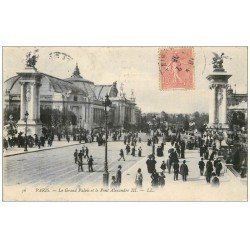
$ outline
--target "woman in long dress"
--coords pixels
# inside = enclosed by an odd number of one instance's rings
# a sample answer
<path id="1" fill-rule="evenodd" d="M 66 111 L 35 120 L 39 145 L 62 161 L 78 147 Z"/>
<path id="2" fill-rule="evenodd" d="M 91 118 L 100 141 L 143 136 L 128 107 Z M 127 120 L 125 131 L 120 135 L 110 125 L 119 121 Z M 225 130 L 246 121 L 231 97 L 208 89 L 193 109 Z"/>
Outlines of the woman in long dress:
<path id="1" fill-rule="evenodd" d="M 136 186 L 137 188 L 141 188 L 142 187 L 143 177 L 143 176 L 141 172 L 141 168 L 139 168 L 137 172 L 135 180 Z"/>

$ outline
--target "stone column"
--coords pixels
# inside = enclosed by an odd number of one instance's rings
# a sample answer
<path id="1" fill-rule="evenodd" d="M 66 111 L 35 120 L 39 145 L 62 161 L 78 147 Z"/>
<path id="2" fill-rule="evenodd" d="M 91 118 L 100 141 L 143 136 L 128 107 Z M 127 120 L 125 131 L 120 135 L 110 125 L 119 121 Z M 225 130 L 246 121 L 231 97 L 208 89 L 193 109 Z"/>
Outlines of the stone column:
<path id="1" fill-rule="evenodd" d="M 30 101 L 29 104 L 29 120 L 32 121 L 36 121 L 37 117 L 37 102 L 36 97 L 37 99 L 36 88 L 36 84 L 34 83 L 30 83 L 31 95 Z"/>
<path id="2" fill-rule="evenodd" d="M 125 111 L 125 105 L 124 107 L 123 103 L 121 103 L 120 110 L 120 123 L 122 127 L 124 125 Z"/>
<path id="3" fill-rule="evenodd" d="M 37 72 L 37 70 L 29 67 L 30 68 L 25 68 L 24 72 L 17 73 L 20 77 L 21 91 L 20 96 L 21 94 L 20 103 L 20 119 L 18 123 L 18 131 L 24 132 L 26 127 L 25 116 L 27 110 L 29 114 L 27 122 L 27 134 L 32 135 L 36 134 L 40 135 L 42 131 L 42 125 L 40 122 L 40 90 L 39 92 L 40 81 L 42 77 L 41 73 Z"/>
<path id="4" fill-rule="evenodd" d="M 226 71 L 214 71 L 213 73 L 207 76 L 208 81 L 209 79 L 210 85 L 210 90 L 212 91 L 211 96 L 214 96 L 214 99 L 211 97 L 209 105 L 210 105 L 209 120 L 209 122 L 211 126 L 215 123 L 221 123 L 223 128 L 227 128 L 227 94 L 226 87 L 227 89 L 228 80 L 232 75 L 228 75 Z"/>
<path id="5" fill-rule="evenodd" d="M 21 87 L 20 100 L 20 121 L 24 121 L 25 119 L 26 106 L 25 93 L 26 91 L 25 82 L 20 82 Z"/>
<path id="6" fill-rule="evenodd" d="M 221 123 L 223 124 L 227 124 L 227 91 L 225 86 L 222 90 L 223 96 L 222 102 L 221 105 Z"/>
<path id="7" fill-rule="evenodd" d="M 40 121 L 40 88 L 41 84 L 39 83 L 37 83 L 36 86 L 36 95 L 37 99 L 36 97 L 37 112 L 37 116 L 36 118 L 39 123 Z"/>
<path id="8" fill-rule="evenodd" d="M 216 94 L 214 86 L 210 91 L 209 98 L 209 124 L 211 125 L 215 123 L 216 116 L 215 112 L 216 98 Z"/>

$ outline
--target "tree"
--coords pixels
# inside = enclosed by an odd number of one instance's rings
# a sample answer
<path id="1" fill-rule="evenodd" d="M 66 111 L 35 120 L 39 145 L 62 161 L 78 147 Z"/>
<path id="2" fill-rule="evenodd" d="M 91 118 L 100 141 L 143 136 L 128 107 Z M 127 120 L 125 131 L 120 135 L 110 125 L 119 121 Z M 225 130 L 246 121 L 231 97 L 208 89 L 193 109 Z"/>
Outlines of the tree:
<path id="1" fill-rule="evenodd" d="M 77 117 L 73 111 L 69 111 L 69 115 L 68 113 L 69 117 L 69 121 L 70 120 L 72 125 L 77 125 Z"/>
<path id="2" fill-rule="evenodd" d="M 13 109 L 10 109 L 7 107 L 4 108 L 4 118 L 3 116 L 4 121 L 4 125 L 8 124 L 10 115 L 12 115 L 13 119 L 13 121 L 18 122 L 16 121 L 20 120 L 20 106 L 15 106 L 13 107 L 11 108 Z"/>
<path id="3" fill-rule="evenodd" d="M 195 123 L 197 130 L 201 131 L 199 132 L 204 132 L 204 124 L 207 124 L 208 122 L 208 114 L 204 113 L 195 112 L 194 114 L 193 112 L 193 120 Z"/>
<path id="4" fill-rule="evenodd" d="M 73 111 L 61 111 L 57 109 L 41 109 L 40 114 L 40 118 L 43 124 L 44 125 L 49 128 L 53 127 L 57 129 L 59 129 L 63 126 L 69 126 L 70 122 L 72 125 L 76 125 L 77 123 L 77 118 Z"/>
<path id="5" fill-rule="evenodd" d="M 40 119 L 43 124 L 44 125 L 48 127 L 51 127 L 52 115 L 52 109 L 45 109 L 41 108 L 40 111 Z"/>

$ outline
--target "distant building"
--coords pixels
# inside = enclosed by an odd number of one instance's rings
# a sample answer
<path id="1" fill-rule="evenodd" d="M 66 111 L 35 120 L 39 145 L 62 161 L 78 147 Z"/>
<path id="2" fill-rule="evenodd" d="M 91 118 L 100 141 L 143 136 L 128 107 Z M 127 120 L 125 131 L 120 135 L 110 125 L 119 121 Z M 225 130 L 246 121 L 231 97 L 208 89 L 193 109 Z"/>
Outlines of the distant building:
<path id="1" fill-rule="evenodd" d="M 246 120 L 247 118 L 247 110 L 248 94 L 239 94 L 233 93 L 233 91 L 231 87 L 230 86 L 227 92 L 228 110 L 229 115 L 231 113 L 242 114 Z"/>
<path id="2" fill-rule="evenodd" d="M 90 130 L 98 127 L 103 126 L 104 116 L 104 107 L 103 102 L 107 93 L 112 102 L 111 115 L 112 113 L 112 125 L 116 127 L 123 127 L 125 121 L 131 124 L 136 124 L 138 117 L 138 108 L 136 105 L 134 95 L 130 99 L 126 98 L 125 94 L 118 91 L 116 82 L 109 84 L 97 84 L 81 76 L 78 65 L 77 64 L 71 77 L 64 79 L 59 78 L 39 72 L 40 82 L 40 109 L 57 109 L 61 111 L 65 109 L 73 111 L 77 117 L 78 125 L 80 121 L 80 116 L 82 119 L 82 126 L 86 129 Z M 19 79 L 21 82 L 20 74 L 18 74 L 5 81 L 3 89 L 4 103 L 5 108 L 13 109 L 15 107 L 20 109 L 21 97 L 21 85 Z M 26 98 L 29 90 L 26 88 Z"/>

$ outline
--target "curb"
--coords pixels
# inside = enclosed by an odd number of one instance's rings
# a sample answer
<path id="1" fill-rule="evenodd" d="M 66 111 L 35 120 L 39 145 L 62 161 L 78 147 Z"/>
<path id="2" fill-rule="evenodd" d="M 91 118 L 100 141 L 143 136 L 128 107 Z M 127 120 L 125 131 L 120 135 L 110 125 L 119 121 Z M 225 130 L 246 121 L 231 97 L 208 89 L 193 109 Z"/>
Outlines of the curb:
<path id="1" fill-rule="evenodd" d="M 16 153 L 8 155 L 3 155 L 3 157 L 9 157 L 18 155 L 22 154 L 26 154 L 31 153 L 39 152 L 47 150 L 57 149 L 67 147 L 73 146 L 80 145 L 79 141 L 78 143 L 69 145 L 59 146 L 60 147 L 45 148 L 32 151 L 28 151 Z M 80 143 L 83 144 L 85 143 Z"/>

